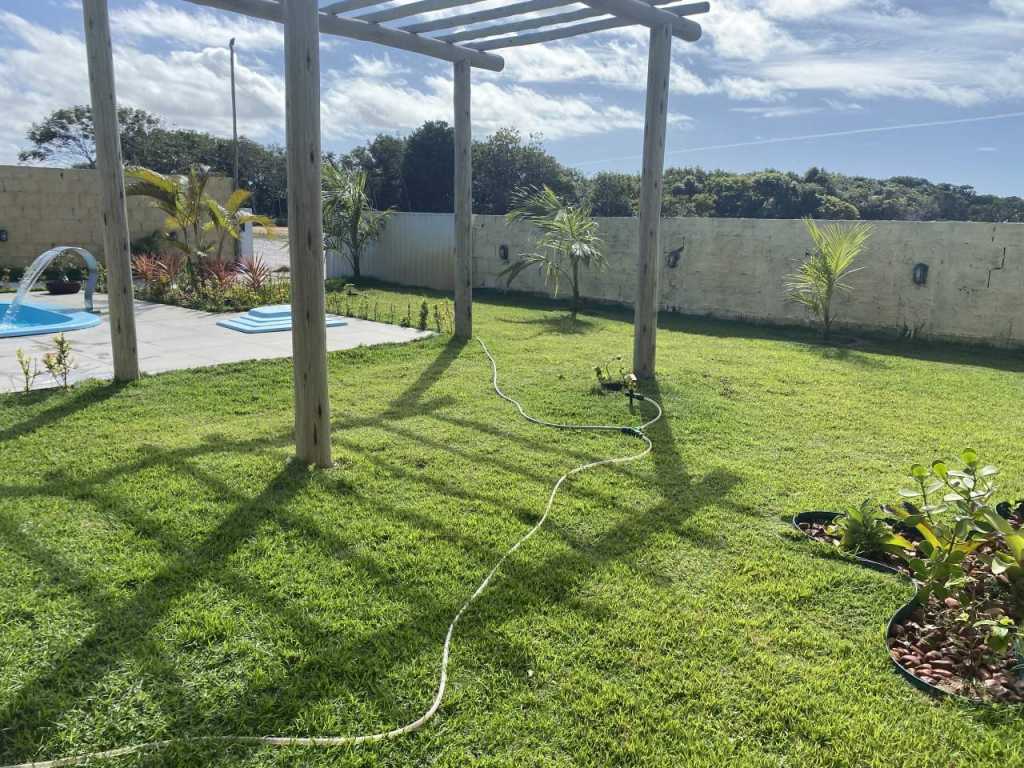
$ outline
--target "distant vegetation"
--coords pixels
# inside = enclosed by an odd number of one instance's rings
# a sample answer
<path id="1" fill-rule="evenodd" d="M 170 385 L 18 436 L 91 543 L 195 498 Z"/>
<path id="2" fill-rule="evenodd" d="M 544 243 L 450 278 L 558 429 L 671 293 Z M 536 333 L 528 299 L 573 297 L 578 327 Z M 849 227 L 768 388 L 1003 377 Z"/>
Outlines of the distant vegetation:
<path id="1" fill-rule="evenodd" d="M 921 178 L 897 177 L 884 180 L 848 176 L 814 167 L 802 174 L 769 170 L 745 174 L 695 167 L 666 170 L 664 216 L 894 220 L 955 220 L 1024 222 L 1024 198 L 977 194 L 973 187 L 934 183 Z M 512 208 L 509 197 L 516 189 L 548 187 L 569 204 L 586 203 L 596 216 L 633 216 L 638 208 L 639 176 L 604 172 L 589 178 L 557 161 L 536 137 L 525 138 L 517 131 L 506 127 L 474 145 L 474 209 L 476 213 L 506 215 Z M 434 121 L 423 124 L 405 138 L 384 134 L 340 157 L 328 152 L 326 158 L 349 170 L 365 172 L 367 189 L 377 210 L 451 212 L 453 196 L 453 130 L 446 122 Z M 167 174 L 180 173 L 197 164 L 208 165 L 214 173 L 232 175 L 232 141 L 204 133 L 166 128 L 157 116 L 123 107 L 121 117 L 125 162 Z M 54 112 L 27 132 L 29 146 L 22 154 L 22 160 L 89 168 L 94 164 L 91 113 L 88 107 L 71 107 Z M 242 186 L 250 190 L 255 211 L 283 221 L 287 214 L 286 163 L 284 148 L 240 139 L 240 177 Z"/>

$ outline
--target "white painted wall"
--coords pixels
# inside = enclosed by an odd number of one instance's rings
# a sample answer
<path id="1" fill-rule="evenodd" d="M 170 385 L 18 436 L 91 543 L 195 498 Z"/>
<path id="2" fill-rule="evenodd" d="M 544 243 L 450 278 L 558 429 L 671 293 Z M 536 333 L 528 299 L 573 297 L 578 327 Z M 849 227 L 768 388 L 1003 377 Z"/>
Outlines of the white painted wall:
<path id="1" fill-rule="evenodd" d="M 873 238 L 859 261 L 863 269 L 851 278 L 854 294 L 838 299 L 839 324 L 929 338 L 1024 347 L 1024 225 L 951 222 L 875 222 Z M 664 219 L 662 241 L 661 307 L 686 314 L 785 324 L 809 322 L 804 309 L 786 300 L 786 277 L 811 246 L 801 220 Z M 365 275 L 401 284 L 451 291 L 454 242 L 451 215 L 398 213 L 392 217 L 382 239 L 368 251 L 363 268 Z M 634 301 L 638 219 L 600 219 L 609 265 L 605 271 L 587 273 L 582 281 L 585 296 L 628 305 Z M 527 226 L 508 226 L 503 217 L 476 216 L 474 220 L 474 271 L 477 287 L 504 288 L 499 247 L 507 244 L 512 259 L 529 248 L 533 234 Z M 531 269 L 513 284 L 514 290 L 548 293 L 539 274 Z M 921 261 L 929 265 L 928 285 L 917 287 L 912 280 L 913 266 Z M 348 275 L 344 258 L 329 258 L 328 276 Z M 678 266 L 668 267 L 673 253 L 678 255 Z"/>

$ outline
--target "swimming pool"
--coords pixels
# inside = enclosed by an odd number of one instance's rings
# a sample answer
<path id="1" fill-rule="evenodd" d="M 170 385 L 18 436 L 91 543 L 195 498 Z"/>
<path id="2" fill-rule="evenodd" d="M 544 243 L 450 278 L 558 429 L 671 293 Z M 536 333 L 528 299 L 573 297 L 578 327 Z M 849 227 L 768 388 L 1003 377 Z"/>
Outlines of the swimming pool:
<path id="1" fill-rule="evenodd" d="M 6 317 L 12 302 L 0 302 L 0 338 L 27 336 L 46 334 L 54 334 L 94 327 L 100 324 L 102 319 L 99 315 L 79 310 L 70 310 L 32 303 L 22 304 L 13 323 L 8 323 Z"/>

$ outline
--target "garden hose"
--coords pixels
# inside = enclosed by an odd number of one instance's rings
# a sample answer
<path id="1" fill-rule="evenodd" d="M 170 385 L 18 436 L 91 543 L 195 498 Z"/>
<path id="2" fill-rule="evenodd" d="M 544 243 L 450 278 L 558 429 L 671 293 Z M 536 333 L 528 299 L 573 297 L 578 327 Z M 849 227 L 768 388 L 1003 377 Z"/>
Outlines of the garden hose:
<path id="1" fill-rule="evenodd" d="M 418 730 L 430 721 L 439 710 L 446 690 L 451 644 L 457 624 L 472 605 L 484 592 L 507 560 L 525 544 L 545 523 L 549 516 L 556 497 L 563 484 L 570 478 L 591 469 L 607 465 L 623 464 L 641 460 L 653 451 L 653 443 L 644 431 L 661 419 L 664 412 L 658 402 L 636 392 L 626 391 L 629 400 L 652 403 L 656 410 L 656 416 L 638 427 L 615 425 L 567 424 L 551 422 L 531 416 L 519 402 L 502 391 L 499 385 L 497 364 L 483 340 L 477 338 L 492 368 L 492 386 L 497 395 L 515 407 L 523 418 L 536 425 L 560 430 L 620 432 L 644 442 L 644 450 L 625 456 L 599 460 L 582 464 L 562 475 L 553 486 L 541 518 L 501 556 L 480 584 L 459 609 L 447 630 L 441 656 L 438 686 L 431 704 L 419 718 L 407 724 L 390 730 L 364 735 L 308 737 L 268 736 L 184 736 L 50 760 L 9 765 L 0 768 L 64 768 L 92 761 L 110 759 L 163 749 L 173 745 L 198 744 L 232 744 L 246 746 L 311 747 L 348 747 L 394 739 Z"/>

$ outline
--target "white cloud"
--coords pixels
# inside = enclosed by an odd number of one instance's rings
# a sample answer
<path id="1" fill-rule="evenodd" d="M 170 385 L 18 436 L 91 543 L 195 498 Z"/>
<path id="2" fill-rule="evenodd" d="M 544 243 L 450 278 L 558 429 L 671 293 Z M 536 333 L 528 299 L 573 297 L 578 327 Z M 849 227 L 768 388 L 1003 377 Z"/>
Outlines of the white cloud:
<path id="1" fill-rule="evenodd" d="M 987 146 L 978 147 L 976 151 L 983 153 L 994 153 L 998 151 L 997 147 Z"/>
<path id="2" fill-rule="evenodd" d="M 623 39 L 602 39 L 595 44 L 567 43 L 510 49 L 505 54 L 506 67 L 503 73 L 488 75 L 489 79 L 503 82 L 544 83 L 588 82 L 605 86 L 642 90 L 646 88 L 647 70 L 647 57 L 646 42 L 642 45 Z M 700 77 L 678 61 L 673 61 L 670 81 L 673 92 L 693 95 L 708 93 L 711 89 Z"/>
<path id="3" fill-rule="evenodd" d="M 763 107 L 733 107 L 731 111 L 740 113 L 753 114 L 766 118 L 770 118 L 774 119 L 792 117 L 813 114 L 822 111 L 822 107 L 771 106 Z"/>
<path id="4" fill-rule="evenodd" d="M 237 14 L 226 15 L 203 10 L 190 5 L 176 7 L 148 0 L 140 6 L 114 9 L 111 14 L 111 27 L 116 39 L 128 38 L 133 41 L 155 39 L 200 48 L 227 46 L 230 38 L 236 38 L 239 48 L 254 51 L 283 50 L 283 33 L 280 25 Z"/>
<path id="5" fill-rule="evenodd" d="M 353 56 L 353 64 L 352 69 L 355 75 L 363 77 L 378 78 L 392 77 L 403 74 L 409 71 L 406 67 L 399 65 L 392 61 L 390 55 L 386 54 L 382 57 L 364 57 L 357 54 Z"/>
<path id="6" fill-rule="evenodd" d="M 738 77 L 728 76 L 721 79 L 716 85 L 716 89 L 723 92 L 734 100 L 772 101 L 782 98 L 779 84 L 770 81 L 748 77 Z"/>
<path id="7" fill-rule="evenodd" d="M 1015 16 L 1024 16 L 1024 0 L 991 0 L 991 7 L 1008 15 Z"/>
<path id="8" fill-rule="evenodd" d="M 452 120 L 453 84 L 450 78 L 434 75 L 426 77 L 422 87 L 403 82 L 392 82 L 363 77 L 351 78 L 339 72 L 331 72 L 324 94 L 323 134 L 330 140 L 360 140 L 381 132 L 410 131 L 427 120 Z M 526 87 L 487 81 L 473 85 L 473 125 L 477 135 L 487 135 L 502 127 L 513 126 L 526 135 L 538 134 L 552 140 L 603 133 L 614 130 L 643 128 L 644 120 L 642 113 L 578 96 L 550 96 Z M 677 124 L 689 121 L 685 115 L 672 115 L 672 123 Z"/>
<path id="9" fill-rule="evenodd" d="M 706 16 L 703 24 L 706 36 L 711 40 L 716 54 L 727 59 L 743 60 L 755 62 L 765 61 L 769 56 L 802 54 L 813 50 L 813 46 L 797 39 L 758 9 L 741 7 L 735 0 L 720 0 L 712 4 L 711 13 Z"/>
<path id="10" fill-rule="evenodd" d="M 0 151 L 4 160 L 13 161 L 29 125 L 61 106 L 90 103 L 84 43 L 74 34 L 56 32 L 29 22 L 12 13 L 0 12 L 0 23 L 17 44 L 0 50 L 0 96 L 8 106 L 0 126 Z M 152 111 L 173 125 L 225 134 L 230 132 L 229 55 L 225 48 L 212 48 L 196 51 L 176 51 L 160 55 L 120 44 L 115 51 L 115 73 L 120 103 Z M 284 89 L 281 77 L 239 63 L 235 66 L 239 92 L 246 95 L 238 101 L 240 126 L 246 134 L 257 139 L 270 139 L 279 135 L 284 121 Z"/>
<path id="11" fill-rule="evenodd" d="M 862 4 L 862 0 L 766 0 L 762 5 L 764 12 L 769 16 L 782 19 L 806 19 L 829 14 Z"/>

